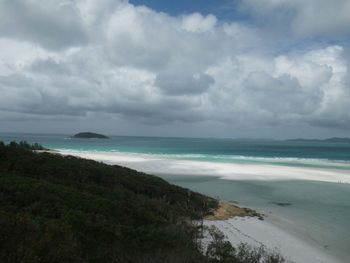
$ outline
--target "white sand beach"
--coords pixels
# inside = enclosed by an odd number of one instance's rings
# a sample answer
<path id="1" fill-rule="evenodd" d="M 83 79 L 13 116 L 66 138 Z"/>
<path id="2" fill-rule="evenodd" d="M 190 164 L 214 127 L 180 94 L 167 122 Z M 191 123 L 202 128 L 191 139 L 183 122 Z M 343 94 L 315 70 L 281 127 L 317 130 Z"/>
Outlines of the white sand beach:
<path id="1" fill-rule="evenodd" d="M 234 245 L 236 245 L 243 242 L 253 246 L 263 246 L 268 249 L 282 254 L 286 259 L 296 263 L 340 263 L 340 261 L 329 254 L 326 248 L 319 245 L 315 242 L 311 240 L 304 240 L 305 237 L 296 236 L 276 225 L 277 218 L 273 219 L 269 217 L 262 221 L 256 218 L 248 217 L 236 217 L 231 219 L 219 221 L 204 221 L 205 225 L 209 226 L 213 225 L 223 232 L 229 241 Z"/>
<path id="2" fill-rule="evenodd" d="M 104 152 L 82 152 L 76 151 L 60 150 L 59 153 L 66 155 L 72 155 L 80 157 L 104 162 L 110 164 L 116 164 L 128 167 L 139 171 L 156 174 L 193 175 L 214 176 L 228 180 L 274 180 L 278 181 L 289 180 L 302 180 L 317 181 L 339 183 L 350 183 L 350 170 L 343 170 L 319 168 L 299 167 L 263 164 L 259 165 L 253 164 L 227 163 L 223 163 L 200 161 L 173 159 L 164 158 L 143 154 L 128 154 Z"/>

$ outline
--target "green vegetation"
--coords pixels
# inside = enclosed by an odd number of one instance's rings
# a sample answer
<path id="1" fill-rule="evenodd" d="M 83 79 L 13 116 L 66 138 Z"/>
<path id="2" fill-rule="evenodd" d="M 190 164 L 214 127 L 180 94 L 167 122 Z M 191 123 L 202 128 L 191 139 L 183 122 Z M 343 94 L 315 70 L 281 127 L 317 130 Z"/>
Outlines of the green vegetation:
<path id="1" fill-rule="evenodd" d="M 109 137 L 104 135 L 90 132 L 81 132 L 83 133 L 78 133 L 72 136 L 72 138 L 76 138 L 89 139 L 95 138 L 100 139 L 109 139 Z"/>
<path id="2" fill-rule="evenodd" d="M 222 250 L 218 249 L 225 241 L 219 238 L 213 239 L 206 254 L 202 251 L 200 228 L 192 221 L 201 219 L 219 205 L 216 200 L 177 186 L 172 185 L 159 178 L 119 166 L 112 166 L 90 160 L 35 151 L 45 149 L 38 145 L 30 145 L 24 142 L 18 144 L 14 142 L 7 145 L 0 142 L 0 262 L 23 262 L 27 263 L 36 262 L 183 262 L 259 262 L 257 261 L 235 261 L 230 257 L 220 254 Z M 236 253 L 236 249 L 227 247 Z M 272 263 L 281 261 L 265 261 Z"/>

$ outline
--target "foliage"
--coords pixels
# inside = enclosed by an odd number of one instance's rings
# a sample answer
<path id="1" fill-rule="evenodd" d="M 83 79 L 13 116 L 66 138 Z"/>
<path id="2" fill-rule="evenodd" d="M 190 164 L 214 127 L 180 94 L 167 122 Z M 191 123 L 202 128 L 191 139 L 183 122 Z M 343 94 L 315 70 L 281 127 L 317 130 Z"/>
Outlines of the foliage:
<path id="1" fill-rule="evenodd" d="M 8 145 L 0 144 L 0 245 L 0 258 L 5 262 L 203 262 L 203 257 L 196 241 L 198 229 L 191 224 L 191 220 L 199 219 L 211 209 L 217 207 L 217 201 L 213 199 L 170 184 L 160 178 L 118 166 L 114 166 L 69 156 L 33 151 L 42 148 L 37 145 L 32 146 L 24 142 L 18 143 L 13 142 Z M 172 255 L 176 250 L 177 256 Z"/>
<path id="2" fill-rule="evenodd" d="M 30 145 L 25 142 L 5 144 L 0 141 L 0 258 L 3 263 L 66 262 L 141 262 L 187 262 L 191 263 L 202 262 L 212 263 L 217 262 L 257 262 L 255 261 L 234 261 L 239 253 L 248 254 L 255 251 L 241 249 L 235 250 L 220 234 L 213 232 L 215 238 L 206 256 L 202 252 L 199 240 L 199 228 L 191 220 L 199 220 L 219 205 L 216 200 L 177 186 L 172 185 L 159 178 L 119 166 L 112 166 L 90 160 L 38 151 L 45 149 L 38 144 Z M 283 262 L 281 261 L 263 261 L 267 263 Z"/>
<path id="3" fill-rule="evenodd" d="M 109 139 L 109 137 L 104 135 L 95 133 L 87 132 L 80 132 L 82 133 L 78 133 L 71 137 L 74 138 L 90 139 L 94 138 L 101 139 Z"/>

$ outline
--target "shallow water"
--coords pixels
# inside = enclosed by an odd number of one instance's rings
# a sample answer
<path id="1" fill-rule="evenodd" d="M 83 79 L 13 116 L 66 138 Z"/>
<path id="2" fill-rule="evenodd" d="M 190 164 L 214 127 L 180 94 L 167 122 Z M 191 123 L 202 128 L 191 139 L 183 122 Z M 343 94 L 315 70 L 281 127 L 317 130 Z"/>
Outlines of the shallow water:
<path id="1" fill-rule="evenodd" d="M 272 214 L 284 220 L 281 225 L 283 227 L 288 227 L 304 238 L 313 240 L 318 246 L 325 249 L 334 255 L 344 260 L 350 258 L 350 184 L 343 184 L 327 183 L 308 181 L 293 181 L 275 182 L 271 181 L 267 182 L 261 181 L 229 181 L 211 177 L 160 175 L 165 179 L 173 183 L 196 191 L 202 193 L 225 200 L 234 202 L 240 205 L 254 208 L 268 216 Z"/>

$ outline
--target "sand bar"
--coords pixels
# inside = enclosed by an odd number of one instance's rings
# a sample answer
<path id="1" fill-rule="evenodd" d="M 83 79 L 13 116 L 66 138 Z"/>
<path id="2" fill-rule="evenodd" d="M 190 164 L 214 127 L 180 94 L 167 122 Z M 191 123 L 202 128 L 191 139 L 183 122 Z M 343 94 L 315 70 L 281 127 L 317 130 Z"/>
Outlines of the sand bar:
<path id="1" fill-rule="evenodd" d="M 86 152 L 66 150 L 59 150 L 58 152 L 65 155 L 72 155 L 80 157 L 104 162 L 110 164 L 116 164 L 131 168 L 140 171 L 155 174 L 193 175 L 212 176 L 228 180 L 273 180 L 277 181 L 290 180 L 302 180 L 317 181 L 339 183 L 350 183 L 350 170 L 331 169 L 287 166 L 263 164 L 220 163 L 205 161 L 198 161 L 175 159 L 170 159 L 142 154 L 130 154 L 103 152 Z"/>

